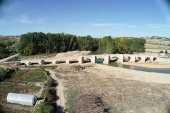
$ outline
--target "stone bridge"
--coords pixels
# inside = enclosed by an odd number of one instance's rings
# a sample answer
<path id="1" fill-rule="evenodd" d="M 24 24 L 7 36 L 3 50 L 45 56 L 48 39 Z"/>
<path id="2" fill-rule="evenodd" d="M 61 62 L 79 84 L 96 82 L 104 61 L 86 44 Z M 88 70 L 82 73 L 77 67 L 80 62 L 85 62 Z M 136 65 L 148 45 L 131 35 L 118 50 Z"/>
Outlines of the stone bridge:
<path id="1" fill-rule="evenodd" d="M 102 61 L 104 64 L 108 64 L 112 62 L 140 62 L 144 63 L 147 62 L 155 62 L 153 61 L 157 60 L 157 56 L 142 55 L 138 55 L 122 54 L 106 54 L 104 55 L 91 55 L 81 56 L 78 58 L 71 58 L 63 60 L 59 59 L 61 60 L 55 58 L 45 59 L 41 59 L 25 60 L 20 61 L 17 63 L 28 65 L 43 65 L 52 64 L 54 65 L 64 63 L 68 64 L 75 63 L 83 64 L 84 63 L 98 63 L 98 61 Z"/>

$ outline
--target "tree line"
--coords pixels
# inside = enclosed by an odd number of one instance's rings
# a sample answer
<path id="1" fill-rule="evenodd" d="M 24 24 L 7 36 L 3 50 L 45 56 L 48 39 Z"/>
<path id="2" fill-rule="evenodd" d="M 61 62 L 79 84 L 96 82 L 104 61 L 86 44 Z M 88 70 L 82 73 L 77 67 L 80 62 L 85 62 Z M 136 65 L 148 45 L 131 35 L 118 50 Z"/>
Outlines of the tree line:
<path id="1" fill-rule="evenodd" d="M 43 53 L 47 53 L 62 52 L 78 50 L 94 51 L 100 53 L 121 53 L 119 54 L 127 53 L 140 52 L 144 52 L 145 50 L 145 46 L 144 48 L 145 43 L 145 39 L 139 38 L 128 38 L 124 37 L 118 38 L 112 38 L 111 36 L 107 36 L 102 38 L 93 38 L 93 37 L 89 35 L 85 36 L 78 36 L 69 34 L 59 33 L 47 33 L 47 34 L 40 32 L 30 32 L 32 33 L 23 34 L 21 35 L 19 43 L 17 45 L 17 51 L 23 55 L 31 55 Z"/>

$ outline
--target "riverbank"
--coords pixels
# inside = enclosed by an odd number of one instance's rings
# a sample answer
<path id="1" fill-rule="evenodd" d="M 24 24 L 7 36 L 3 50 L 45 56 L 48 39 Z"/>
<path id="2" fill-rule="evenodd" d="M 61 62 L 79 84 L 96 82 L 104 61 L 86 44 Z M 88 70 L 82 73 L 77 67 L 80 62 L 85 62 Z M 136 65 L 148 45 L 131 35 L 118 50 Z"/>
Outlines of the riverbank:
<path id="1" fill-rule="evenodd" d="M 170 74 L 156 73 L 150 72 L 146 72 L 134 70 L 121 68 L 117 67 L 115 67 L 104 65 L 94 65 L 94 66 L 91 71 L 92 73 L 94 69 L 95 70 L 98 70 L 94 72 L 97 73 L 101 73 L 97 76 L 104 78 L 106 77 L 111 78 L 109 77 L 114 78 L 112 77 L 117 78 L 132 80 L 135 80 L 144 82 L 153 83 L 166 84 L 170 84 Z"/>
<path id="2" fill-rule="evenodd" d="M 123 64 L 133 66 L 135 66 L 147 68 L 157 68 L 162 69 L 169 68 L 170 70 L 170 64 L 166 64 L 152 63 L 138 63 L 134 62 L 136 63 L 128 62 L 122 62 L 124 63 L 120 63 Z"/>

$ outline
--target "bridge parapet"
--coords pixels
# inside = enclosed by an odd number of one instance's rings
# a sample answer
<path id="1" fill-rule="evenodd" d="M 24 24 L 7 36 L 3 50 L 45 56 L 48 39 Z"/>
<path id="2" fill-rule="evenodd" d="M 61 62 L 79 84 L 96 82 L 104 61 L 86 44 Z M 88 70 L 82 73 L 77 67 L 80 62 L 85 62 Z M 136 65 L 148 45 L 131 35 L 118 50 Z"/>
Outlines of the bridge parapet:
<path id="1" fill-rule="evenodd" d="M 97 57 L 94 55 L 92 55 L 91 58 L 91 63 L 96 63 Z"/>
<path id="2" fill-rule="evenodd" d="M 103 55 L 93 55 L 79 56 L 81 57 L 74 59 L 76 58 L 70 59 L 64 59 L 62 60 L 61 58 L 59 59 L 54 58 L 50 59 L 39 59 L 27 60 L 23 60 L 19 62 L 22 64 L 23 64 L 23 63 L 27 65 L 37 64 L 40 65 L 51 64 L 66 63 L 68 64 L 73 63 L 77 63 L 82 64 L 87 62 L 96 63 L 97 59 L 102 58 L 100 59 L 104 59 L 103 63 L 105 64 L 109 64 L 111 62 L 121 62 L 119 63 L 126 62 L 141 62 L 145 63 L 148 59 L 149 60 L 152 62 L 156 60 L 157 58 L 156 56 L 142 55 L 138 55 L 122 54 L 105 54 Z"/>
<path id="3" fill-rule="evenodd" d="M 104 62 L 102 63 L 106 64 L 109 64 L 110 62 L 110 55 L 105 55 L 104 58 Z"/>
<path id="4" fill-rule="evenodd" d="M 84 63 L 84 57 L 82 56 L 80 56 L 78 61 L 80 65 L 81 64 Z"/>

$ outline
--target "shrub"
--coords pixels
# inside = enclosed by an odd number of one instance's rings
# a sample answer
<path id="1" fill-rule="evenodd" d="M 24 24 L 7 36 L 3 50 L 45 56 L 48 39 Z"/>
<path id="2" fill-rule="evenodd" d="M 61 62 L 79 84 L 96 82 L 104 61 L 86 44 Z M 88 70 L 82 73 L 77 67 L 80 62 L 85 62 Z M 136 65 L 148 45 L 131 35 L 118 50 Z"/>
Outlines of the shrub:
<path id="1" fill-rule="evenodd" d="M 46 103 L 41 103 L 41 104 L 37 106 L 33 113 L 53 113 L 54 109 L 54 108 Z"/>
<path id="2" fill-rule="evenodd" d="M 7 79 L 8 74 L 6 70 L 2 68 L 0 68 L 0 81 L 3 81 L 6 77 Z"/>

